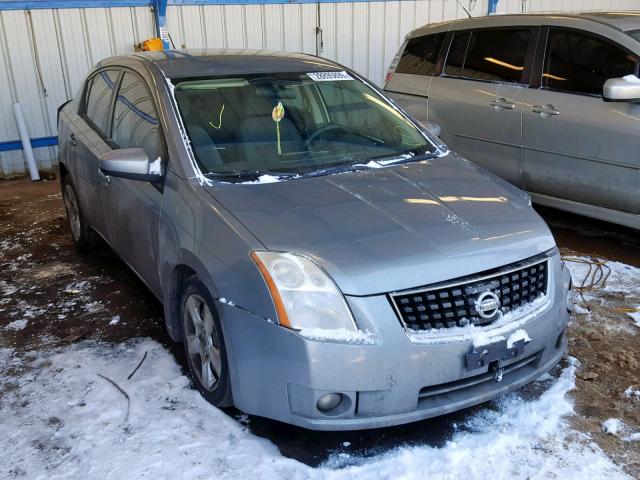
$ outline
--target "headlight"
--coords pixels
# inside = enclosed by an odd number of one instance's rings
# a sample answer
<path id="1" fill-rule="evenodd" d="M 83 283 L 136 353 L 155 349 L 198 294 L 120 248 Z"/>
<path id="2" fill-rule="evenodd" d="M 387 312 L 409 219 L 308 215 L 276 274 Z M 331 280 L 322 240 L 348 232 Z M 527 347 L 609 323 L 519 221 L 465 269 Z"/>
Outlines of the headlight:
<path id="1" fill-rule="evenodd" d="M 250 254 L 261 272 L 269 289 L 277 311 L 279 323 L 284 326 L 295 329 L 346 329 L 352 331 L 357 331 L 356 325 L 349 308 L 342 294 L 332 280 L 321 268 L 308 258 L 295 254 L 276 252 L 255 251 Z"/>

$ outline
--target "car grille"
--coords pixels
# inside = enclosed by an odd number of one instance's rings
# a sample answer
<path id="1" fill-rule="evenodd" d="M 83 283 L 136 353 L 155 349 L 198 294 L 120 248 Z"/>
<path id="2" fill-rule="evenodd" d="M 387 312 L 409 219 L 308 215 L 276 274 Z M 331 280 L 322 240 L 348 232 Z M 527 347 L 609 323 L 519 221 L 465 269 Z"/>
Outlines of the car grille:
<path id="1" fill-rule="evenodd" d="M 500 312 L 505 313 L 532 302 L 537 298 L 547 293 L 548 277 L 548 257 L 544 255 L 481 274 L 414 290 L 390 294 L 390 300 L 405 327 L 412 330 L 425 330 L 467 326 L 465 325 L 472 324 L 480 326 L 488 324 L 500 317 Z M 500 308 L 488 318 L 484 318 L 493 312 L 477 312 L 476 303 L 478 296 L 487 291 L 493 292 L 500 301 Z"/>

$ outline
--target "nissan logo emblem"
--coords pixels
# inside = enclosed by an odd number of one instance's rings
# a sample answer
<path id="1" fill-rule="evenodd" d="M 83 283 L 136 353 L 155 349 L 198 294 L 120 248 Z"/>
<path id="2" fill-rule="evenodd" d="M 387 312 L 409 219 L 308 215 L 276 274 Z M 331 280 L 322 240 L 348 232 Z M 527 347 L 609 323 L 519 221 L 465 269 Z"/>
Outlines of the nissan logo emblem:
<path id="1" fill-rule="evenodd" d="M 475 308 L 479 316 L 484 319 L 490 319 L 499 311 L 501 304 L 499 297 L 492 291 L 485 291 L 479 295 L 475 301 Z"/>

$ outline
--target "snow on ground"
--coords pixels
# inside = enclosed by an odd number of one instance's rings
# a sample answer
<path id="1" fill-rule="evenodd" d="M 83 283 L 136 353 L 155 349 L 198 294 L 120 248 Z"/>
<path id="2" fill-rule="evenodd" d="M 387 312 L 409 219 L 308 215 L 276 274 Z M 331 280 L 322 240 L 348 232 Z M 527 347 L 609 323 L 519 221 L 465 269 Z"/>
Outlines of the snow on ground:
<path id="1" fill-rule="evenodd" d="M 629 316 L 633 319 L 636 326 L 640 328 L 640 306 L 637 306 L 635 312 L 627 312 Z"/>
<path id="2" fill-rule="evenodd" d="M 291 479 L 394 478 L 484 479 L 545 478 L 581 479 L 586 478 L 628 478 L 587 438 L 569 428 L 566 420 L 572 413 L 572 405 L 567 393 L 574 388 L 575 361 L 563 370 L 558 378 L 545 381 L 548 388 L 537 398 L 526 401 L 514 394 L 503 397 L 490 408 L 484 408 L 463 425 L 444 447 L 401 446 L 377 457 L 362 459 L 342 452 L 334 454 L 322 467 L 315 469 L 282 456 L 273 444 L 252 434 L 242 425 L 209 404 L 193 389 L 168 351 L 151 339 L 138 339 L 119 344 L 84 342 L 60 349 L 18 356 L 12 349 L 0 349 L 0 478 L 23 476 L 30 479 L 141 478 Z M 147 357 L 131 380 L 126 379 L 147 352 Z"/>
<path id="3" fill-rule="evenodd" d="M 594 302 L 607 306 L 607 294 L 624 294 L 625 298 L 632 302 L 636 301 L 635 306 L 624 310 L 633 321 L 635 326 L 640 328 L 640 268 L 613 261 L 607 261 L 601 272 L 597 272 L 594 266 L 587 263 L 591 260 L 587 257 L 569 257 L 574 260 L 565 261 L 570 270 L 573 281 L 574 287 L 580 287 L 587 278 L 585 285 L 596 284 L 595 289 L 585 289 L 581 296 L 575 288 L 573 293 L 574 311 L 578 313 L 586 314 L 590 320 L 600 320 L 592 317 L 591 313 L 582 300 L 583 298 L 587 303 Z M 606 325 L 606 319 L 600 319 L 605 321 L 604 328 L 620 328 Z M 629 333 L 636 333 L 633 326 L 629 326 Z"/>
<path id="4" fill-rule="evenodd" d="M 606 284 L 602 290 L 606 292 L 636 292 L 640 283 L 640 268 L 614 261 L 606 261 L 606 266 L 611 271 L 606 280 Z M 579 287 L 583 279 L 588 275 L 590 266 L 586 263 L 582 263 L 590 260 L 586 257 L 570 257 L 580 261 L 566 261 L 565 263 L 570 270 L 575 288 Z M 593 298 L 593 294 L 587 291 L 584 296 L 588 299 Z"/>

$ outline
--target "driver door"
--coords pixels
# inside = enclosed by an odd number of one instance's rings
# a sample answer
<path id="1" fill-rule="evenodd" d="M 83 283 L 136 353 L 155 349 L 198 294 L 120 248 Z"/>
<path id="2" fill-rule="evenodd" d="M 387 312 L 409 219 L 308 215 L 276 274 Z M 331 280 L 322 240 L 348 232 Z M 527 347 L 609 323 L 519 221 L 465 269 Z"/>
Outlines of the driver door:
<path id="1" fill-rule="evenodd" d="M 159 294 L 160 288 L 158 269 L 158 230 L 163 195 L 161 187 L 147 182 L 123 178 L 109 177 L 105 190 L 106 194 L 105 220 L 107 224 L 107 236 L 112 247 L 118 254 L 143 280 L 154 293 Z M 157 111 L 147 84 L 141 76 L 130 70 L 125 70 L 116 96 L 112 121 L 112 143 L 114 148 L 144 148 L 151 162 L 161 159 L 163 173 L 166 169 L 166 149 Z"/>

